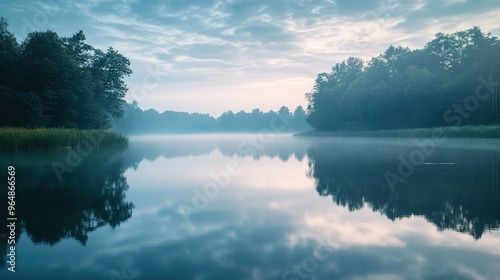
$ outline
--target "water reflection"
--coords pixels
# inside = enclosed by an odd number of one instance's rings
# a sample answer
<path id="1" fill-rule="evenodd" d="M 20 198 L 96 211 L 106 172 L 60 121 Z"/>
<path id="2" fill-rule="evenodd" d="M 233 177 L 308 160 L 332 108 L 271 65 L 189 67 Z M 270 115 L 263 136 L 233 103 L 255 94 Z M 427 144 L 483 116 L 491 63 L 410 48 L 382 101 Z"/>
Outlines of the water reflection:
<path id="1" fill-rule="evenodd" d="M 53 161 L 65 164 L 68 152 L 54 151 L 49 153 L 31 154 L 18 154 L 2 155 L 1 166 L 13 165 L 16 169 L 16 215 L 17 219 L 16 237 L 18 245 L 20 234 L 25 233 L 33 243 L 53 245 L 67 238 L 75 239 L 83 245 L 87 243 L 89 233 L 107 225 L 114 228 L 130 218 L 132 214 L 133 204 L 125 200 L 126 192 L 129 187 L 123 173 L 123 159 L 119 155 L 124 151 L 119 146 L 111 149 L 94 150 L 89 156 L 82 157 L 82 161 L 63 176 L 60 182 L 57 177 L 52 165 Z M 7 245 L 6 239 L 1 239 L 2 258 L 5 257 Z M 7 189 L 3 188 L 1 199 L 7 202 Z M 7 211 L 0 211 L 0 220 L 6 220 Z M 2 259 L 3 266 L 6 260 Z"/>
<path id="2" fill-rule="evenodd" d="M 308 141 L 301 139 L 293 139 L 291 135 L 271 135 L 264 138 L 257 135 L 235 134 L 222 135 L 214 134 L 209 134 L 205 135 L 175 135 L 141 136 L 131 137 L 132 140 L 130 144 L 127 160 L 128 165 L 137 165 L 140 161 L 145 160 L 154 161 L 160 157 L 167 158 L 171 158 L 208 155 L 216 150 L 227 157 L 237 156 L 241 157 L 248 156 L 256 160 L 266 156 L 271 158 L 278 157 L 285 162 L 292 156 L 300 160 L 305 157 L 309 143 Z"/>
<path id="3" fill-rule="evenodd" d="M 352 211 L 363 208 L 366 203 L 372 209 L 383 214 L 391 220 L 417 215 L 422 216 L 437 226 L 439 230 L 450 229 L 460 232 L 466 232 L 478 240 L 486 230 L 498 228 L 500 224 L 500 190 L 498 186 L 498 180 L 500 152 L 498 149 L 468 149 L 466 144 L 460 143 L 460 140 L 449 140 L 456 148 L 439 148 L 426 158 L 424 164 L 415 167 L 415 172 L 392 190 L 383 174 L 388 170 L 398 174 L 397 169 L 401 162 L 397 157 L 406 156 L 419 147 L 410 145 L 390 145 L 383 143 L 354 142 L 347 146 L 339 142 L 317 143 L 310 147 L 307 154 L 309 159 L 309 176 L 316 180 L 316 190 L 322 196 L 331 196 L 334 203 L 347 207 Z"/>
<path id="4" fill-rule="evenodd" d="M 91 155 L 60 184 L 49 163 L 55 160 L 31 155 L 28 161 L 11 159 L 19 170 L 19 203 L 24 212 L 18 216 L 24 218 L 19 251 L 19 272 L 14 279 L 121 279 L 164 279 L 401 279 L 458 279 L 491 278 L 499 273 L 500 240 L 498 231 L 488 231 L 498 227 L 499 220 L 497 183 L 494 179 L 498 156 L 496 149 L 469 149 L 459 142 L 454 150 L 438 148 L 426 161 L 430 163 L 451 162 L 455 165 L 422 165 L 402 184 L 398 184 L 392 193 L 383 175 L 386 170 L 397 172 L 399 155 L 408 155 L 414 148 L 410 141 L 395 143 L 383 140 L 327 139 L 299 139 L 281 134 L 262 146 L 251 144 L 253 135 L 177 136 L 133 137 L 126 152 L 104 152 Z M 231 184 L 209 200 L 210 204 L 191 217 L 191 224 L 187 224 L 179 212 L 179 205 L 192 202 L 195 188 L 202 188 L 210 179 L 209 173 L 223 170 L 228 161 L 237 161 L 242 170 L 241 174 L 231 177 Z M 309 272 L 303 269 L 297 274 L 284 274 L 289 270 L 303 266 L 304 260 L 313 258 L 315 250 L 320 246 L 328 246 L 328 256 Z M 86 246 L 71 244 L 75 239 Z M 2 269 L 0 275 L 12 276 Z"/>

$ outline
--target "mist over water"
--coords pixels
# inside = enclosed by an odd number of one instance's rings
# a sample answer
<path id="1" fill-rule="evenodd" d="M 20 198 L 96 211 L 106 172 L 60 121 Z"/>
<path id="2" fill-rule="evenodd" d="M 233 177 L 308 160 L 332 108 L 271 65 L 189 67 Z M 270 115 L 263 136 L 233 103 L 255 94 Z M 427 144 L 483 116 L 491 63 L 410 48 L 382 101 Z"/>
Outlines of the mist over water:
<path id="1" fill-rule="evenodd" d="M 449 139 L 425 150 L 417 139 L 296 138 L 290 135 L 208 134 L 204 135 L 132 136 L 127 150 L 95 150 L 59 182 L 50 164 L 55 161 L 65 162 L 65 152 L 39 155 L 2 155 L 0 162 L 16 166 L 20 232 L 17 238 L 17 271 L 12 279 L 323 279 L 382 278 L 429 279 L 493 279 L 499 274 L 500 246 L 500 193 L 498 178 L 500 153 L 497 140 L 463 140 Z M 390 186 L 386 177 L 387 171 L 403 179 Z M 2 238 L 2 246 L 4 261 L 7 243 Z M 0 270 L 2 279 L 9 273 L 5 267 Z"/>

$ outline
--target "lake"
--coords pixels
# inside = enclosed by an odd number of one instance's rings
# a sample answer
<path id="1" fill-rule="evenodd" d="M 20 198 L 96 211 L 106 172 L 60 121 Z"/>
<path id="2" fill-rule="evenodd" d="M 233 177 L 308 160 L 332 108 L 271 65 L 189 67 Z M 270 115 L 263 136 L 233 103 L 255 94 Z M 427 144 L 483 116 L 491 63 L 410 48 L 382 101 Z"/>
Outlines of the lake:
<path id="1" fill-rule="evenodd" d="M 500 140 L 419 139 L 294 138 L 290 135 L 241 134 L 237 135 L 176 135 L 131 137 L 128 149 L 113 148 L 79 151 L 63 149 L 51 152 L 1 156 L 1 168 L 16 167 L 16 224 L 15 273 L 9 272 L 7 238 L 1 239 L 2 263 L 0 279 L 215 279 L 481 279 L 496 279 L 500 273 L 500 191 L 499 184 Z M 1 210 L 0 219 L 7 220 L 7 211 Z M 7 202 L 7 192 L 4 188 L 1 198 Z"/>

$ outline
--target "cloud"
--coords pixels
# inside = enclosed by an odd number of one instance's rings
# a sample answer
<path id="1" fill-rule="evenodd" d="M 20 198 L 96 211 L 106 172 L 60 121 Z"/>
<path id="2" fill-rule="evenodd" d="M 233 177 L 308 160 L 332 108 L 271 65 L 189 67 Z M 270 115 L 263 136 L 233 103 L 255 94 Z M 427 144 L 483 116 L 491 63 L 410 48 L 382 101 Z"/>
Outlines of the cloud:
<path id="1" fill-rule="evenodd" d="M 147 3 L 135 0 L 95 0 L 78 3 L 60 0 L 48 0 L 44 2 L 34 1 L 2 3 L 0 7 L 11 23 L 11 29 L 19 36 L 26 21 L 38 20 L 44 24 L 34 25 L 38 30 L 53 29 L 66 37 L 83 28 L 90 44 L 102 48 L 112 46 L 131 59 L 135 77 L 130 78 L 131 83 L 147 75 L 145 68 L 160 64 L 169 71 L 159 88 L 182 93 L 180 97 L 186 105 L 202 89 L 207 95 L 204 99 L 205 111 L 217 115 L 225 111 L 209 97 L 220 89 L 221 80 L 239 81 L 243 84 L 270 83 L 297 77 L 309 77 L 297 90 L 289 93 L 284 105 L 305 105 L 302 89 L 312 86 L 317 73 L 328 71 L 334 64 L 352 56 L 362 57 L 366 60 L 381 53 L 391 44 L 419 48 L 432 39 L 436 32 L 453 32 L 470 28 L 478 24 L 484 32 L 500 35 L 500 2 L 493 0 L 471 1 L 459 0 L 419 1 L 374 0 L 368 1 L 330 0 L 267 1 L 219 0 L 208 1 L 186 0 L 152 0 Z M 138 103 L 142 107 L 152 106 L 161 111 L 171 107 L 158 89 L 148 95 L 149 100 Z M 266 99 L 254 100 L 244 108 L 235 103 L 226 103 L 227 109 L 246 109 L 269 106 Z M 188 79 L 194 72 L 203 75 L 202 79 Z M 263 90 L 268 95 L 276 95 L 276 88 Z M 234 90 L 227 88 L 224 94 L 229 97 L 234 95 Z M 238 92 L 244 100 L 251 92 Z M 193 105 L 192 111 L 200 109 Z M 212 85 L 204 83 L 212 80 Z"/>

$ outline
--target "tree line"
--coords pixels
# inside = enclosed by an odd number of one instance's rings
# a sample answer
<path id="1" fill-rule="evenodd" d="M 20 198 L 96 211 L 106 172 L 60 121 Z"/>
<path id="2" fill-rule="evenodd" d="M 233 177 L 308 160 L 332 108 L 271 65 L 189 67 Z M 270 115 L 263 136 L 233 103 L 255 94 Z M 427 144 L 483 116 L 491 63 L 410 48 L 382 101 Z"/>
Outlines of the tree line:
<path id="1" fill-rule="evenodd" d="M 161 113 L 153 109 L 143 110 L 139 108 L 137 102 L 123 103 L 124 118 L 112 118 L 112 127 L 119 132 L 125 134 L 159 133 L 196 132 L 255 132 L 264 129 L 269 128 L 273 119 L 277 116 L 288 121 L 283 130 L 284 131 L 306 131 L 311 129 L 306 120 L 306 113 L 302 106 L 297 106 L 292 113 L 288 107 L 283 106 L 277 111 L 272 110 L 265 112 L 257 108 L 254 109 L 250 112 L 240 111 L 235 113 L 231 111 L 224 112 L 218 117 L 214 117 L 208 114 L 167 111 Z"/>
<path id="2" fill-rule="evenodd" d="M 0 126 L 21 127 L 57 127 L 91 129 L 107 128 L 111 126 L 111 118 L 122 116 L 121 102 L 125 95 L 127 88 L 123 79 L 132 73 L 129 60 L 111 47 L 103 51 L 85 43 L 86 38 L 82 30 L 69 37 L 61 37 L 53 31 L 35 32 L 29 33 L 22 43 L 18 43 L 13 33 L 9 32 L 7 19 L 0 18 Z"/>
<path id="3" fill-rule="evenodd" d="M 283 107 L 277 112 L 264 112 L 259 109 L 255 109 L 248 113 L 242 111 L 235 113 L 228 111 L 217 118 L 204 114 L 167 111 L 160 113 L 153 109 L 142 111 L 135 102 L 128 104 L 123 99 L 127 91 L 124 78 L 132 73 L 129 60 L 111 47 L 104 51 L 87 44 L 82 30 L 69 37 L 62 37 L 53 31 L 35 32 L 29 33 L 22 43 L 18 43 L 14 34 L 8 30 L 8 21 L 0 16 L 0 127 L 56 127 L 90 129 L 113 128 L 121 133 L 131 134 L 161 132 L 257 131 L 268 127 L 272 118 L 277 114 L 290 120 L 286 130 L 291 131 L 309 130 L 310 126 L 306 122 L 306 113 L 300 105 L 291 113 L 287 107 Z"/>
<path id="4" fill-rule="evenodd" d="M 317 193 L 321 196 L 329 196 L 335 204 L 343 206 L 350 211 L 356 211 L 367 207 L 382 214 L 393 221 L 407 217 L 421 216 L 441 230 L 450 230 L 466 233 L 479 240 L 487 231 L 498 229 L 500 225 L 500 208 L 498 204 L 500 193 L 494 188 L 499 184 L 495 174 L 498 174 L 500 167 L 497 163 L 500 156 L 500 151 L 496 149 L 480 151 L 476 149 L 464 149 L 459 152 L 455 149 L 436 149 L 432 156 L 433 161 L 445 160 L 457 163 L 456 165 L 438 165 L 431 168 L 421 168 L 402 184 L 391 188 L 382 174 L 398 165 L 398 155 L 407 154 L 414 148 L 406 145 L 387 145 L 380 143 L 356 141 L 347 148 L 345 144 L 337 142 L 317 142 L 311 145 L 307 151 L 308 169 L 307 175 L 314 179 Z"/>
<path id="5" fill-rule="evenodd" d="M 424 48 L 412 50 L 406 47 L 399 47 L 390 46 L 385 52 L 365 63 L 362 59 L 353 57 L 334 65 L 330 73 L 320 73 L 317 77 L 312 91 L 306 94 L 308 102 L 308 124 L 319 131 L 421 128 L 468 124 L 474 125 L 499 123 L 498 104 L 496 96 L 497 88 L 500 84 L 500 42 L 497 37 L 482 32 L 478 26 L 471 29 L 450 34 L 437 33 L 434 39 L 426 44 Z"/>

